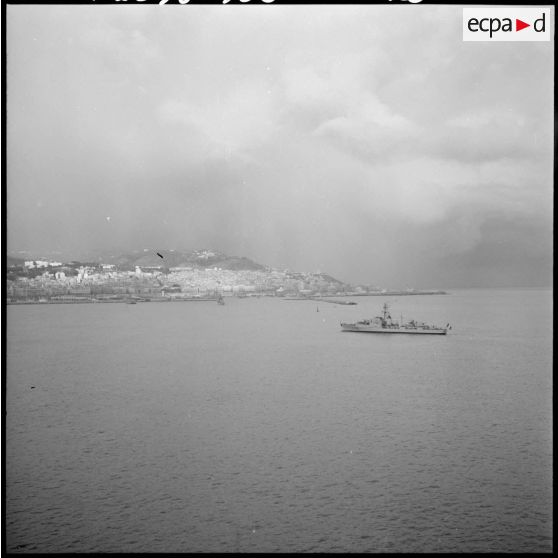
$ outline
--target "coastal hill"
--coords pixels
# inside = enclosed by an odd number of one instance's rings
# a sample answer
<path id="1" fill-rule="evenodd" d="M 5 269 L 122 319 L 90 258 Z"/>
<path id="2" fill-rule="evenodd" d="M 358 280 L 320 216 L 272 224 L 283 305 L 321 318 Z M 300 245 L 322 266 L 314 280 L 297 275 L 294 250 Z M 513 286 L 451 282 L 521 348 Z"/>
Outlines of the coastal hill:
<path id="1" fill-rule="evenodd" d="M 178 267 L 217 268 L 235 271 L 239 270 L 262 271 L 269 269 L 245 257 L 229 256 L 219 252 L 208 250 L 197 250 L 186 252 L 171 250 L 149 250 L 145 249 L 113 257 L 104 257 L 103 262 L 119 266 L 158 267 L 174 268 Z"/>
<path id="2" fill-rule="evenodd" d="M 8 257 L 6 276 L 8 284 L 8 297 L 11 302 L 55 301 L 69 302 L 79 300 L 97 301 L 104 297 L 140 296 L 155 300 L 188 299 L 202 296 L 213 297 L 217 294 L 245 296 L 278 296 L 304 298 L 311 296 L 383 295 L 404 294 L 445 294 L 441 291 L 417 291 L 413 289 L 402 291 L 390 291 L 369 285 L 349 285 L 322 272 L 305 272 L 275 269 L 258 263 L 246 257 L 230 256 L 220 252 L 209 250 L 182 251 L 145 248 L 141 250 L 113 255 L 99 254 L 95 257 L 90 253 L 79 260 L 68 260 L 60 257 L 54 258 Z"/>
<path id="3" fill-rule="evenodd" d="M 75 254 L 68 258 L 61 258 L 59 253 L 45 253 L 37 254 L 29 253 L 24 257 L 12 254 L 7 254 L 7 267 L 23 267 L 25 261 L 57 261 L 69 264 L 97 265 L 102 264 L 112 264 L 120 268 L 132 269 L 136 267 L 157 268 L 193 267 L 202 269 L 215 267 L 226 270 L 237 271 L 241 270 L 252 271 L 265 271 L 271 269 L 246 257 L 231 256 L 223 253 L 208 249 L 187 251 L 179 250 L 166 250 L 158 249 L 144 249 L 110 255 L 106 253 L 95 253 Z"/>

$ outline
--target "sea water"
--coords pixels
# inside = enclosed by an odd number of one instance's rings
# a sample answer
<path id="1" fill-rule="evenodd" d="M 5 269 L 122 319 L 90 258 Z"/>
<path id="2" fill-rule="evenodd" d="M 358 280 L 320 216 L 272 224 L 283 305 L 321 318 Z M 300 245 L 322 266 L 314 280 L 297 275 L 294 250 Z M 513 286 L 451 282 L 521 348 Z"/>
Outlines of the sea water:
<path id="1" fill-rule="evenodd" d="M 226 298 L 224 307 L 212 302 L 8 306 L 7 310 L 6 527 L 8 552 L 546 552 L 552 551 L 552 292 L 548 290 L 464 290 L 436 296 L 354 297 L 355 306 L 274 298 Z M 391 303 L 392 317 L 453 325 L 447 336 L 376 335 L 340 331 L 340 322 L 378 316 L 385 301 Z"/>

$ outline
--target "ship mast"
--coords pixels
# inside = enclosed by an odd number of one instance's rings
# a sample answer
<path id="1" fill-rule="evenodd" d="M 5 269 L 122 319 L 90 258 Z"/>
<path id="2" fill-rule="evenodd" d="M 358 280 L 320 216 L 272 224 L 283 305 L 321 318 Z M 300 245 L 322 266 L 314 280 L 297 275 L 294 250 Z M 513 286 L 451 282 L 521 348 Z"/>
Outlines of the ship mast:
<path id="1" fill-rule="evenodd" d="M 383 316 L 384 320 L 386 320 L 389 314 L 388 313 L 388 308 L 389 308 L 387 303 L 384 303 L 383 310 Z"/>

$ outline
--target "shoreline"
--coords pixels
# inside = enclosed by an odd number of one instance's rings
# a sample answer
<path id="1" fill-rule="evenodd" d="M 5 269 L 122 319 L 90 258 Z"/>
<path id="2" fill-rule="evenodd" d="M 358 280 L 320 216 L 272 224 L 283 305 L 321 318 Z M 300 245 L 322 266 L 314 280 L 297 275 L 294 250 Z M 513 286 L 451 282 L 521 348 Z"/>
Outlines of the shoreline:
<path id="1" fill-rule="evenodd" d="M 6 301 L 6 305 L 36 305 L 59 304 L 94 304 L 119 303 L 123 304 L 151 302 L 217 302 L 219 299 L 215 297 L 153 298 L 144 299 L 136 298 L 108 299 L 84 298 L 83 299 L 65 300 L 18 300 Z M 401 291 L 385 291 L 387 292 L 369 293 L 363 293 L 344 295 L 321 295 L 318 297 L 311 296 L 305 297 L 287 297 L 263 295 L 246 295 L 241 297 L 235 296 L 227 296 L 224 298 L 275 298 L 290 301 L 307 301 L 332 303 L 345 305 L 358 304 L 355 302 L 333 300 L 327 300 L 327 298 L 335 298 L 371 296 L 395 296 L 428 295 L 447 295 L 448 293 L 444 291 L 415 291 L 411 292 Z"/>

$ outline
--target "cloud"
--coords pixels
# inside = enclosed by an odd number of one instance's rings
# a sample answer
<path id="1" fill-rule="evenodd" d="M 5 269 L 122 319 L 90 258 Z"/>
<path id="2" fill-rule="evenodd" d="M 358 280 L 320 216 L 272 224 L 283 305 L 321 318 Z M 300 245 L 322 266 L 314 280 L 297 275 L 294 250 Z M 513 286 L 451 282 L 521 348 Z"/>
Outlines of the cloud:
<path id="1" fill-rule="evenodd" d="M 158 112 L 161 119 L 166 122 L 181 124 L 187 129 L 202 136 L 206 142 L 217 148 L 221 149 L 230 156 L 234 152 L 241 152 L 247 150 L 258 144 L 267 140 L 272 133 L 274 123 L 273 112 L 273 103 L 268 90 L 259 82 L 243 82 L 235 84 L 232 90 L 216 93 L 211 100 L 203 104 L 197 104 L 179 100 L 168 100 L 159 107 Z"/>
<path id="2" fill-rule="evenodd" d="M 534 128 L 539 123 L 520 112 L 510 108 L 479 111 L 470 111 L 450 119 L 441 129 L 430 146 L 431 153 L 436 153 L 440 156 L 476 163 L 482 161 L 506 158 L 513 159 L 534 157 L 537 153 L 536 145 L 530 140 L 536 132 Z"/>
<path id="3" fill-rule="evenodd" d="M 192 247 L 206 246 L 249 256 L 268 264 L 303 269 L 318 267 L 354 281 L 439 280 L 446 261 L 480 262 L 475 255 L 494 247 L 499 225 L 510 239 L 527 229 L 542 246 L 552 219 L 553 96 L 551 44 L 488 44 L 462 42 L 460 6 L 257 6 L 249 7 L 192 6 L 8 6 L 8 208 L 10 248 L 19 249 L 63 243 L 94 247 L 131 246 L 137 242 Z M 518 267 L 521 256 L 509 251 L 508 260 Z"/>

